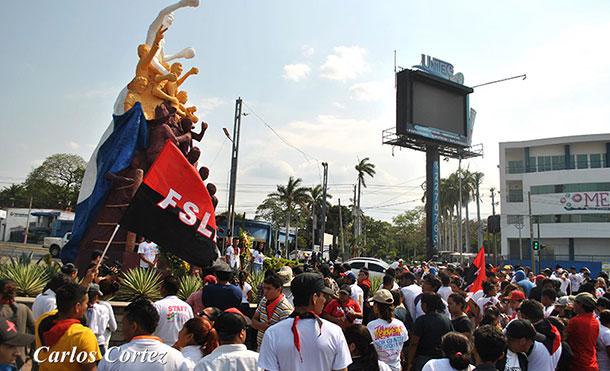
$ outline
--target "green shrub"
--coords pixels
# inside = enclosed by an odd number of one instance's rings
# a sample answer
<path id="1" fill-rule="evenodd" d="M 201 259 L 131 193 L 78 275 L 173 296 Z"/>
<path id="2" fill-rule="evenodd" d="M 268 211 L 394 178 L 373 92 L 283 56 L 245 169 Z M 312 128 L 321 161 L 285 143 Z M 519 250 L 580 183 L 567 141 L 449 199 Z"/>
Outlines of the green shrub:
<path id="1" fill-rule="evenodd" d="M 180 299 L 185 300 L 195 292 L 199 290 L 203 285 L 202 279 L 198 276 L 189 275 L 185 275 L 180 279 L 179 284 L 179 290 L 177 295 Z"/>
<path id="2" fill-rule="evenodd" d="M 157 270 L 153 269 L 147 269 L 138 267 L 129 270 L 123 273 L 120 283 L 120 289 L 116 296 L 116 300 L 132 301 L 138 298 L 145 298 L 153 301 L 160 299 L 160 293 L 161 277 Z"/>
<path id="3" fill-rule="evenodd" d="M 17 295 L 32 297 L 40 294 L 49 280 L 54 269 L 53 267 L 40 262 L 32 263 L 32 253 L 22 255 L 16 259 L 12 257 L 7 261 L 0 265 L 0 279 L 7 279 L 15 282 L 17 289 Z"/>
<path id="4" fill-rule="evenodd" d="M 276 271 L 280 269 L 280 268 L 284 266 L 295 267 L 299 265 L 299 261 L 282 258 L 278 258 L 272 257 L 270 258 L 265 258 L 263 266 L 264 270 L 272 269 L 272 270 Z"/>
<path id="5" fill-rule="evenodd" d="M 370 278 L 371 283 L 371 287 L 370 296 L 372 297 L 382 286 L 383 281 L 382 277 L 378 277 L 376 276 Z"/>

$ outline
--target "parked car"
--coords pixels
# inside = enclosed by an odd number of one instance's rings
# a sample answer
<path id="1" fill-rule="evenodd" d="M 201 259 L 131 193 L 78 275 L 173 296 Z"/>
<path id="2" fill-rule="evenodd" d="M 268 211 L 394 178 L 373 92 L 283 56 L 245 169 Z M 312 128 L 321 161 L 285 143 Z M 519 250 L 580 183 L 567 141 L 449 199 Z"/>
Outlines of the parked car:
<path id="1" fill-rule="evenodd" d="M 382 278 L 385 274 L 385 270 L 390 266 L 386 262 L 380 259 L 375 258 L 363 257 L 356 257 L 345 262 L 349 263 L 352 269 L 351 270 L 357 275 L 359 271 L 363 266 L 369 269 L 369 277 L 380 277 Z"/>
<path id="2" fill-rule="evenodd" d="M 43 241 L 43 247 L 49 249 L 49 252 L 53 258 L 58 258 L 63 247 L 70 239 L 71 235 L 71 232 L 67 232 L 63 237 L 45 237 Z"/>

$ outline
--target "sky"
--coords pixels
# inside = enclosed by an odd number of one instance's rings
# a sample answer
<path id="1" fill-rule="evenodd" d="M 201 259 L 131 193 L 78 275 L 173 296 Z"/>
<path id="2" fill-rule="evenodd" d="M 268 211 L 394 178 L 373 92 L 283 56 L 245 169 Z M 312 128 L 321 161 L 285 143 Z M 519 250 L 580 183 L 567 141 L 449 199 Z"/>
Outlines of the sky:
<path id="1" fill-rule="evenodd" d="M 199 146 L 203 152 L 199 163 L 211 168 L 210 180 L 219 187 L 219 211 L 226 210 L 231 146 L 221 128 L 232 130 L 235 101 L 240 96 L 244 100 L 239 159 L 236 210 L 253 217 L 257 205 L 279 184 L 286 184 L 289 176 L 301 177 L 306 187 L 322 183 L 322 161 L 329 164 L 329 191 L 332 203 L 349 204 L 356 178 L 355 163 L 368 156 L 378 172 L 363 191 L 362 204 L 365 214 L 385 220 L 419 205 L 425 178 L 425 154 L 382 144 L 382 130 L 395 126 L 394 49 L 398 65 L 407 68 L 419 63 L 421 53 L 449 61 L 469 86 L 526 73 L 528 78 L 477 88 L 469 98 L 477 112 L 472 143 L 483 143 L 484 157 L 462 162 L 464 167 L 486 174 L 481 192 L 483 217 L 491 214 L 490 187 L 501 189 L 498 168 L 498 142 L 608 132 L 610 101 L 607 37 L 610 33 L 610 3 L 606 1 L 515 1 L 499 3 L 486 1 L 438 2 L 337 0 L 202 0 L 199 7 L 177 10 L 173 25 L 165 34 L 167 54 L 192 46 L 197 56 L 183 62 L 185 70 L 195 65 L 201 72 L 182 85 L 210 128 Z M 0 25 L 4 90 L 0 89 L 0 187 L 23 181 L 32 169 L 53 153 L 76 153 L 88 160 L 109 122 L 115 97 L 134 75 L 137 45 L 144 42 L 149 24 L 171 0 L 92 1 L 14 1 L 3 4 L 5 17 Z M 458 160 L 440 161 L 442 177 L 456 170 Z"/>

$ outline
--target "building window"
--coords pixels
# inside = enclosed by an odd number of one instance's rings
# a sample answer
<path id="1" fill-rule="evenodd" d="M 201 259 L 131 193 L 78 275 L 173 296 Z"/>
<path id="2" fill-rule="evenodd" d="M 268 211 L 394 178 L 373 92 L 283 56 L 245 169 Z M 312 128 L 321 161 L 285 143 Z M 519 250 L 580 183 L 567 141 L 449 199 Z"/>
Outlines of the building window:
<path id="1" fill-rule="evenodd" d="M 550 171 L 551 171 L 552 167 L 551 166 L 551 156 L 538 156 L 537 160 L 538 170 L 539 172 Z"/>
<path id="2" fill-rule="evenodd" d="M 547 185 L 531 186 L 530 190 L 532 194 L 537 195 L 546 194 L 561 193 L 584 192 L 599 192 L 610 191 L 610 182 L 602 182 L 598 183 L 584 183 L 562 184 Z"/>
<path id="3" fill-rule="evenodd" d="M 601 154 L 591 154 L 590 157 L 590 167 L 593 168 L 599 168 L 603 167 L 602 156 Z"/>
<path id="4" fill-rule="evenodd" d="M 508 164 L 508 173 L 511 174 L 518 174 L 523 173 L 524 168 L 523 161 L 519 160 L 520 161 L 509 161 Z"/>
<path id="5" fill-rule="evenodd" d="M 526 170 L 529 173 L 536 172 L 537 167 L 536 158 L 537 157 L 529 157 L 528 162 L 529 160 L 529 163 Z"/>
<path id="6" fill-rule="evenodd" d="M 563 156 L 553 156 L 551 157 L 552 165 L 552 170 L 563 170 L 566 168 L 565 165 L 565 156 L 561 155 Z"/>
<path id="7" fill-rule="evenodd" d="M 512 225 L 523 224 L 524 222 L 524 220 L 523 215 L 507 215 L 507 224 Z"/>
<path id="8" fill-rule="evenodd" d="M 520 181 L 508 181 L 507 183 L 508 193 L 507 198 L 507 202 L 523 202 L 523 186 L 522 181 L 518 180 Z"/>
<path id="9" fill-rule="evenodd" d="M 576 156 L 577 164 L 576 162 L 577 168 L 578 169 L 586 169 L 589 167 L 588 164 L 588 155 L 586 154 L 580 154 Z"/>
<path id="10" fill-rule="evenodd" d="M 533 223 L 536 224 L 538 223 L 543 224 L 566 223 L 610 223 L 610 213 L 602 213 L 598 214 L 561 214 L 539 215 L 533 215 Z"/>

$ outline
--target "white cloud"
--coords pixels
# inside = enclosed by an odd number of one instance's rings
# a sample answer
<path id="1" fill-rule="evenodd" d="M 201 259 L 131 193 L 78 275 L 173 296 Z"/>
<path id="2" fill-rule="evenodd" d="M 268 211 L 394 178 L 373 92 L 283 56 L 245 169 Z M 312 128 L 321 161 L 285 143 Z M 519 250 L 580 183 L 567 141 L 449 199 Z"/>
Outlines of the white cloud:
<path id="1" fill-rule="evenodd" d="M 310 67 L 306 64 L 298 63 L 300 64 L 288 64 L 283 67 L 284 71 L 283 77 L 285 79 L 297 82 L 306 78 L 307 78 L 310 72 Z"/>
<path id="2" fill-rule="evenodd" d="M 314 54 L 315 51 L 314 48 L 308 45 L 303 45 L 301 49 L 302 53 L 302 55 L 306 58 L 311 58 Z"/>
<path id="3" fill-rule="evenodd" d="M 391 100 L 393 95 L 395 94 L 393 87 L 393 79 L 388 79 L 384 80 L 381 80 L 358 83 L 350 87 L 350 97 L 352 100 L 369 102 Z"/>
<path id="4" fill-rule="evenodd" d="M 68 145 L 72 150 L 76 150 L 80 149 L 81 145 L 73 141 L 70 141 L 68 144 Z"/>
<path id="5" fill-rule="evenodd" d="M 350 47 L 344 46 L 338 46 L 333 49 L 334 53 L 327 56 L 325 62 L 320 68 L 322 73 L 321 76 L 328 79 L 343 81 L 354 79 L 366 72 L 370 71 L 370 67 L 365 60 L 366 51 L 363 47 L 355 46 Z"/>
<path id="6" fill-rule="evenodd" d="M 208 98 L 205 98 L 201 99 L 198 109 L 205 113 L 208 113 L 225 104 L 225 101 L 217 97 L 212 97 Z"/>
<path id="7" fill-rule="evenodd" d="M 346 108 L 347 107 L 343 104 L 339 102 L 333 102 L 333 105 L 335 108 L 342 109 L 342 110 Z"/>

